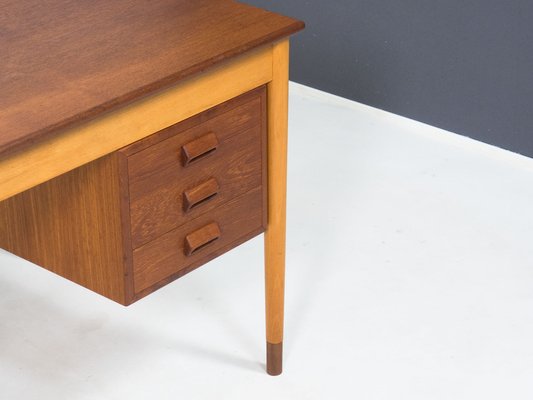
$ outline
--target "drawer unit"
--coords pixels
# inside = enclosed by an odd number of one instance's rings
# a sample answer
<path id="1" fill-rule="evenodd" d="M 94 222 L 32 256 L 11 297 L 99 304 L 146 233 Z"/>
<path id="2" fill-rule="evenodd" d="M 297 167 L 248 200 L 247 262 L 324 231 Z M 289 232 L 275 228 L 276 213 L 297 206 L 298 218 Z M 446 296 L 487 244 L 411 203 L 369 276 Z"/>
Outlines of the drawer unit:
<path id="1" fill-rule="evenodd" d="M 170 129 L 178 133 L 127 157 L 132 237 L 132 242 L 134 249 L 198 216 L 256 187 L 261 186 L 264 178 L 263 167 L 264 129 L 261 117 L 263 104 L 260 97 L 255 97 L 247 102 L 184 131 L 180 132 L 179 125 Z M 152 144 L 155 138 L 149 138 Z"/>
<path id="2" fill-rule="evenodd" d="M 120 151 L 127 166 L 127 172 L 132 258 L 133 291 L 136 298 L 141 297 L 261 232 L 266 226 L 266 151 L 265 88 L 261 88 L 155 134 Z"/>
<path id="3" fill-rule="evenodd" d="M 117 151 L 42 184 L 0 203 L 0 246 L 79 284 L 122 304 L 129 304 L 265 230 L 266 224 L 266 87 L 260 87 L 156 133 Z M 7 226 L 20 227 L 20 220 L 31 220 L 30 229 L 7 230 Z M 55 249 L 42 252 L 38 249 Z"/>

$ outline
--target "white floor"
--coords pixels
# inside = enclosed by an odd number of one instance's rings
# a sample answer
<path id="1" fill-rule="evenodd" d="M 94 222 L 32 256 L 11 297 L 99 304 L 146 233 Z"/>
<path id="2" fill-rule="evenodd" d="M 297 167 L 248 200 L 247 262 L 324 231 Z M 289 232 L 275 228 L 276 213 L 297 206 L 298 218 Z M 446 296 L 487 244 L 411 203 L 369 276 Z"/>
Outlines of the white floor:
<path id="1" fill-rule="evenodd" d="M 297 85 L 291 85 L 287 303 L 284 375 L 274 378 L 264 374 L 262 241 L 259 237 L 126 309 L 4 252 L 0 252 L 0 400 L 95 399 L 409 399 L 501 399 L 533 399 L 533 160 L 473 141 L 431 127 Z"/>

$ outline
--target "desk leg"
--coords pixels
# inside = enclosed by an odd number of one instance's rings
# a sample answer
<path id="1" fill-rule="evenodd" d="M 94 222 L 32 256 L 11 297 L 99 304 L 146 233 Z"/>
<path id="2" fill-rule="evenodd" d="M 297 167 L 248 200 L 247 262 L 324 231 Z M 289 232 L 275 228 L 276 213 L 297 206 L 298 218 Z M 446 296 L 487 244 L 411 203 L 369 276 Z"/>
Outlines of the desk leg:
<path id="1" fill-rule="evenodd" d="M 287 147 L 288 103 L 288 82 L 289 42 L 286 40 L 273 45 L 273 79 L 268 85 L 268 222 L 265 237 L 265 271 L 266 305 L 267 368 L 267 373 L 271 375 L 279 375 L 282 371 L 282 357 L 284 306 L 286 216 Z"/>

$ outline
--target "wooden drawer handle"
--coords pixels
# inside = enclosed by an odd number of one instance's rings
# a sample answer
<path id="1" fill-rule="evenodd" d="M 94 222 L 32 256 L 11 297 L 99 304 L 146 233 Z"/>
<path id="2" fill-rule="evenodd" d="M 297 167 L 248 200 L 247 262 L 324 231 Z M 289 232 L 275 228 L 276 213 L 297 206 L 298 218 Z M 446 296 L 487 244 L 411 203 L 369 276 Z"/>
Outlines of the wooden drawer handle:
<path id="1" fill-rule="evenodd" d="M 184 167 L 190 164 L 195 161 L 197 161 L 210 154 L 216 150 L 218 146 L 218 142 L 217 138 L 215 134 L 210 132 L 182 146 L 182 162 Z"/>
<path id="2" fill-rule="evenodd" d="M 221 235 L 220 229 L 217 223 L 211 223 L 189 234 L 185 238 L 185 247 L 184 251 L 186 256 L 191 256 L 200 250 L 219 239 Z"/>
<path id="3" fill-rule="evenodd" d="M 187 212 L 194 208 L 211 200 L 217 196 L 219 191 L 219 184 L 215 178 L 211 178 L 205 182 L 191 189 L 187 190 L 183 192 L 183 208 L 185 212 Z"/>

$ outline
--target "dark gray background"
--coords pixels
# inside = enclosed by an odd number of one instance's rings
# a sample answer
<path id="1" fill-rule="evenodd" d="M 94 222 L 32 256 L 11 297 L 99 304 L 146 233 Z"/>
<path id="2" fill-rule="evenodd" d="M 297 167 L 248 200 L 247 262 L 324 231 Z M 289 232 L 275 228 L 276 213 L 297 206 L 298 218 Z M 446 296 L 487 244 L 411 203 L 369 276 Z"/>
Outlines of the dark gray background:
<path id="1" fill-rule="evenodd" d="M 291 74 L 292 80 L 329 92 L 533 157 L 533 0 L 347 0 L 325 1 L 299 0 L 245 0 L 244 2 L 305 20 L 307 29 L 293 38 Z"/>

